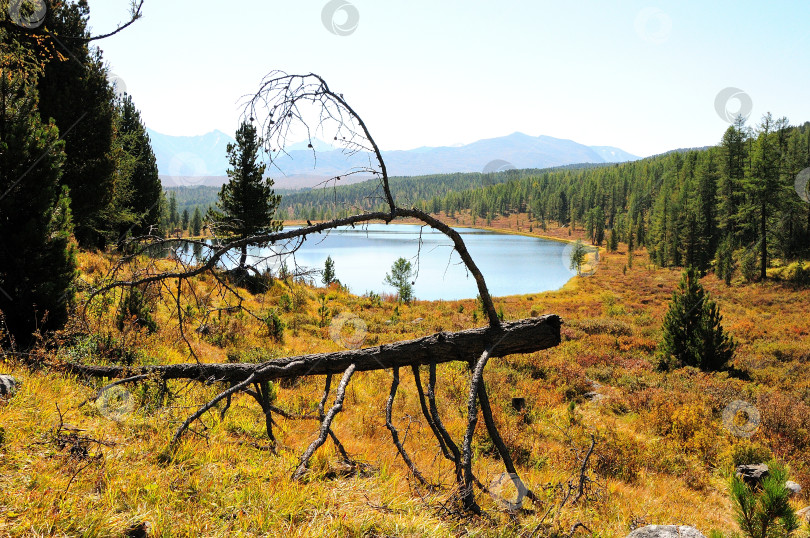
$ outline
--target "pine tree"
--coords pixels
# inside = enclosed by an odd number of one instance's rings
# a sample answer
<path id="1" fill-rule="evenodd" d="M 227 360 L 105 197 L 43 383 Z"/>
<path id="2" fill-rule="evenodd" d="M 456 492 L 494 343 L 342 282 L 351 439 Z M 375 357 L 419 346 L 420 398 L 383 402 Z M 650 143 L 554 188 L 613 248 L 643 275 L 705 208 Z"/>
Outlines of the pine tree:
<path id="1" fill-rule="evenodd" d="M 64 144 L 59 138 L 58 129 L 51 123 L 43 124 L 37 111 L 36 72 L 24 66 L 31 66 L 29 53 L 21 48 L 0 29 L 3 47 L 0 51 L 0 189 L 0 313 L 9 335 L 20 346 L 30 345 L 34 331 L 59 328 L 67 321 L 68 306 L 73 300 L 73 280 L 76 274 L 74 251 L 70 241 L 71 219 L 68 191 L 59 186 L 61 167 L 65 161 Z"/>
<path id="2" fill-rule="evenodd" d="M 634 252 L 634 241 L 633 226 L 631 221 L 629 228 L 628 237 L 628 257 L 627 264 L 629 268 L 633 268 Z"/>
<path id="3" fill-rule="evenodd" d="M 642 247 L 647 245 L 646 230 L 645 223 L 645 219 L 643 215 L 639 215 L 639 219 L 638 217 L 637 222 L 635 237 L 636 236 L 638 246 Z"/>
<path id="4" fill-rule="evenodd" d="M 661 359 L 660 366 L 665 369 L 671 367 L 692 366 L 709 371 L 717 371 L 725 368 L 734 355 L 736 344 L 733 339 L 725 333 L 721 324 L 722 317 L 716 304 L 705 291 L 699 281 L 697 271 L 691 267 L 684 271 L 678 289 L 674 292 L 670 306 L 663 323 L 663 337 L 660 348 Z"/>
<path id="5" fill-rule="evenodd" d="M 608 247 L 610 251 L 614 252 L 618 250 L 618 234 L 615 228 L 611 229 L 608 243 Z"/>
<path id="6" fill-rule="evenodd" d="M 744 195 L 743 186 L 748 155 L 747 143 L 750 132 L 745 125 L 745 118 L 738 116 L 733 124 L 725 132 L 720 145 L 720 177 L 718 183 L 719 198 L 718 211 L 718 224 L 721 231 L 728 237 L 738 239 L 740 228 L 738 222 L 738 208 L 742 205 Z"/>
<path id="7" fill-rule="evenodd" d="M 628 227 L 627 244 L 628 242 L 628 251 L 632 252 L 635 248 L 634 237 L 633 225 L 632 221 L 631 221 Z"/>
<path id="8" fill-rule="evenodd" d="M 411 263 L 404 258 L 399 258 L 394 263 L 390 272 L 385 275 L 384 283 L 394 287 L 398 293 L 398 301 L 409 304 L 413 298 L 413 287 L 410 280 L 413 274 Z"/>
<path id="9" fill-rule="evenodd" d="M 181 218 L 181 227 L 183 230 L 187 230 L 189 226 L 190 218 L 188 208 L 184 208 Z"/>
<path id="10" fill-rule="evenodd" d="M 168 218 L 169 224 L 171 228 L 176 228 L 179 222 L 180 218 L 178 211 L 178 205 L 175 191 L 171 191 L 169 196 L 168 209 Z"/>
<path id="11" fill-rule="evenodd" d="M 568 223 L 569 208 L 568 199 L 565 190 L 560 190 L 558 198 L 558 206 L 557 219 L 561 227 L 562 226 L 566 226 Z"/>
<path id="12" fill-rule="evenodd" d="M 130 194 L 126 207 L 134 215 L 134 221 L 131 227 L 131 233 L 136 236 L 147 234 L 151 231 L 156 231 L 160 223 L 160 200 L 162 189 L 155 157 L 148 134 L 138 111 L 133 104 L 131 96 L 125 94 L 117 106 L 118 118 L 116 135 L 128 165 L 125 176 Z"/>
<path id="13" fill-rule="evenodd" d="M 88 36 L 89 8 L 86 1 L 49 2 L 44 26 L 53 34 L 60 36 L 59 47 L 56 53 L 48 48 L 46 40 L 37 42 L 33 49 L 46 66 L 38 82 L 39 110 L 43 122 L 53 119 L 62 136 L 66 156 L 60 182 L 70 189 L 71 207 L 75 224 L 75 236 L 81 246 L 104 247 L 112 227 L 106 212 L 115 194 L 115 162 L 113 156 L 113 135 L 115 108 L 115 94 L 109 84 L 101 52 L 80 38 Z"/>
<path id="14" fill-rule="evenodd" d="M 604 212 L 601 206 L 596 206 L 587 212 L 586 219 L 586 223 L 588 231 L 588 236 L 594 245 L 600 246 L 604 240 L 605 230 L 605 219 Z"/>
<path id="15" fill-rule="evenodd" d="M 700 193 L 691 182 L 688 182 L 681 191 L 686 194 L 684 211 L 682 212 L 680 241 L 683 265 L 695 267 L 701 274 L 707 270 L 710 262 L 709 243 L 711 236 L 706 234 L 705 214 L 703 210 L 703 201 Z"/>
<path id="16" fill-rule="evenodd" d="M 673 256 L 670 251 L 672 243 L 672 239 L 674 226 L 672 220 L 673 211 L 672 208 L 671 193 L 668 183 L 664 183 L 661 191 L 655 201 L 651 218 L 651 233 L 649 253 L 653 261 L 660 266 L 668 266 Z"/>
<path id="17" fill-rule="evenodd" d="M 767 278 L 768 254 L 768 246 L 771 233 L 771 219 L 779 209 L 779 205 L 784 198 L 780 184 L 781 149 L 778 143 L 777 134 L 787 123 L 784 118 L 774 121 L 769 112 L 762 119 L 754 147 L 751 175 L 744 183 L 749 202 L 744 205 L 739 214 L 741 219 L 755 223 L 755 231 L 759 253 L 759 277 L 762 281 Z"/>
<path id="18" fill-rule="evenodd" d="M 810 129 L 804 133 L 796 127 L 787 136 L 787 140 L 783 171 L 783 178 L 780 182 L 788 191 L 781 206 L 782 217 L 777 223 L 776 237 L 778 250 L 781 257 L 785 259 L 795 259 L 810 252 L 810 204 L 791 191 L 791 186 L 800 171 L 810 166 L 810 137 Z"/>
<path id="19" fill-rule="evenodd" d="M 716 252 L 715 271 L 718 277 L 723 280 L 727 286 L 731 284 L 731 280 L 734 270 L 734 265 L 732 245 L 732 241 L 730 236 L 726 236 L 720 243 Z"/>
<path id="20" fill-rule="evenodd" d="M 273 218 L 282 196 L 274 194 L 273 187 L 274 182 L 271 178 L 264 179 L 265 164 L 259 162 L 259 153 L 262 143 L 254 126 L 248 122 L 243 122 L 236 132 L 236 144 L 229 144 L 227 150 L 230 166 L 227 172 L 230 181 L 223 185 L 219 193 L 216 208 L 209 209 L 209 217 L 220 233 L 243 239 L 253 235 L 270 233 L 281 230 L 282 222 Z M 244 269 L 247 257 L 247 244 L 241 248 L 241 254 L 239 267 Z"/>
<path id="21" fill-rule="evenodd" d="M 570 263 L 569 268 L 577 270 L 577 275 L 581 274 L 581 269 L 583 264 L 584 264 L 587 253 L 587 250 L 583 244 L 581 240 L 577 240 L 574 244 L 571 251 L 570 256 Z"/>
<path id="22" fill-rule="evenodd" d="M 707 261 L 711 259 L 717 247 L 719 236 L 717 229 L 717 184 L 719 180 L 719 173 L 716 158 L 716 150 L 711 150 L 699 155 L 695 173 L 697 188 L 700 198 L 698 206 L 699 215 L 698 219 L 703 222 L 699 233 L 705 238 L 706 246 L 704 257 Z"/>
<path id="23" fill-rule="evenodd" d="M 200 211 L 199 206 L 196 206 L 191 221 L 191 234 L 193 237 L 197 237 L 200 235 L 202 227 L 202 216 Z"/>
<path id="24" fill-rule="evenodd" d="M 335 281 L 335 267 L 331 255 L 326 258 L 324 269 L 322 276 L 322 282 L 325 286 L 329 286 L 331 283 Z"/>
<path id="25" fill-rule="evenodd" d="M 791 493 L 785 486 L 787 474 L 781 466 L 769 462 L 769 473 L 763 480 L 760 488 L 754 488 L 735 475 L 731 478 L 730 487 L 731 497 L 734 505 L 735 519 L 746 537 L 751 538 L 787 538 L 800 527 L 800 523 L 789 501 Z"/>

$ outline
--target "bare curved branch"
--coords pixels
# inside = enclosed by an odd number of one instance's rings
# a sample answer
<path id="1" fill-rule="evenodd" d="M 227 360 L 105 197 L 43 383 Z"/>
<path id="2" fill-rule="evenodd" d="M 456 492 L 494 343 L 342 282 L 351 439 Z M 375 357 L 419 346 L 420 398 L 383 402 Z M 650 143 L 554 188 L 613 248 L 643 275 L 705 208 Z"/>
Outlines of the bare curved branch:
<path id="1" fill-rule="evenodd" d="M 386 426 L 392 435 L 392 439 L 400 455 L 408 468 L 412 473 L 423 485 L 431 486 L 422 475 L 407 453 L 401 441 L 400 441 L 398 432 L 396 428 L 393 424 L 392 417 L 393 405 L 399 383 L 399 367 L 393 369 L 393 377 L 390 391 L 386 406 Z"/>

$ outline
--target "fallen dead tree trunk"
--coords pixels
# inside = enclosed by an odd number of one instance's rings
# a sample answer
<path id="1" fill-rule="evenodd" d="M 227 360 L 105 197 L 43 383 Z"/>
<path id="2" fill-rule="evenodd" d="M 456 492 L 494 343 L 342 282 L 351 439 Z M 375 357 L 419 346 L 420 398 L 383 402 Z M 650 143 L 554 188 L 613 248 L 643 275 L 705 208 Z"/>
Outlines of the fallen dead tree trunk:
<path id="1" fill-rule="evenodd" d="M 504 323 L 500 328 L 485 327 L 450 333 L 443 332 L 420 338 L 356 350 L 282 358 L 264 363 L 236 363 L 214 364 L 192 363 L 130 367 L 81 365 L 76 363 L 65 363 L 64 368 L 67 373 L 100 378 L 119 379 L 141 375 L 154 374 L 165 380 L 178 379 L 193 379 L 202 381 L 240 383 L 251 377 L 251 382 L 256 382 L 311 375 L 340 375 L 353 363 L 357 372 L 460 361 L 468 363 L 478 357 L 493 343 L 499 340 L 489 356 L 494 358 L 523 353 L 531 353 L 559 345 L 561 320 L 556 314 Z"/>
<path id="2" fill-rule="evenodd" d="M 345 391 L 353 373 L 359 371 L 392 370 L 394 375 L 386 409 L 386 424 L 399 453 L 409 469 L 423 485 L 431 487 L 405 451 L 392 420 L 392 407 L 399 383 L 399 367 L 410 366 L 418 389 L 421 408 L 442 450 L 444 457 L 454 464 L 462 503 L 467 510 L 481 512 L 472 493 L 473 484 L 487 492 L 486 486 L 479 481 L 472 472 L 471 438 L 477 422 L 477 399 L 481 399 L 481 411 L 496 448 L 518 489 L 525 489 L 527 499 L 536 500 L 535 495 L 523 485 L 494 422 L 483 378 L 483 368 L 488 359 L 543 350 L 559 345 L 562 320 L 556 314 L 504 323 L 496 329 L 490 326 L 451 333 L 438 333 L 425 337 L 357 350 L 282 358 L 263 363 L 191 364 L 159 365 L 135 367 L 113 367 L 65 363 L 63 367 L 66 372 L 77 375 L 118 380 L 99 391 L 121 383 L 141 381 L 146 378 L 156 376 L 164 381 L 182 379 L 206 383 L 225 383 L 231 385 L 197 410 L 176 430 L 172 440 L 174 446 L 192 423 L 219 403 L 240 392 L 251 394 L 262 404 L 268 426 L 268 435 L 273 442 L 271 413 L 281 411 L 257 397 L 266 381 L 303 376 L 326 375 L 327 382 L 319 408 L 320 429 L 317 437 L 302 456 L 291 478 L 302 479 L 314 452 L 330 437 L 346 462 L 355 465 L 330 426 L 335 417 L 342 409 Z M 435 403 L 436 365 L 453 361 L 467 362 L 472 370 L 468 426 L 461 452 L 443 427 Z M 334 402 L 328 413 L 324 413 L 333 375 L 343 373 Z M 430 376 L 427 391 L 430 409 L 425 401 L 418 369 L 422 365 L 430 365 Z"/>

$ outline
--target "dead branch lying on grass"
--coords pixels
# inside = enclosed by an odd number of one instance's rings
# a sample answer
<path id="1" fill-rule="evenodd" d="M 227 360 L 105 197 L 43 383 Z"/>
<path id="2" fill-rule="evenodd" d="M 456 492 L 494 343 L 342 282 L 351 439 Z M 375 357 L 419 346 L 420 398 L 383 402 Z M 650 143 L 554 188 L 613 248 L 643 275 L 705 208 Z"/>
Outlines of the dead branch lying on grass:
<path id="1" fill-rule="evenodd" d="M 187 379 L 209 382 L 242 383 L 250 379 L 248 383 L 316 375 L 341 375 L 353 363 L 358 372 L 412 366 L 439 364 L 454 361 L 469 363 L 471 357 L 480 356 L 487 347 L 487 343 L 497 336 L 501 340 L 489 356 L 494 358 L 517 354 L 531 353 L 553 347 L 560 343 L 561 319 L 554 314 L 507 322 L 497 329 L 489 327 L 470 329 L 457 332 L 441 332 L 420 338 L 356 350 L 304 355 L 275 359 L 261 364 L 247 363 L 192 363 L 140 366 L 99 366 L 65 362 L 62 368 L 68 373 L 99 378 L 119 379 L 145 375 L 156 375 L 164 380 Z"/>

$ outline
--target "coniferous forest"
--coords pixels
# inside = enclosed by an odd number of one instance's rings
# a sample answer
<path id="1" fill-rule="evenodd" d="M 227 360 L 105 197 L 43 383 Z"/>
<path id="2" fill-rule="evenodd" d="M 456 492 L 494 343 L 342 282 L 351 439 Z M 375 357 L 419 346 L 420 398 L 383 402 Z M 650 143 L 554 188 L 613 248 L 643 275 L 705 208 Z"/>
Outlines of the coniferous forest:
<path id="1" fill-rule="evenodd" d="M 2 37 L 2 80 L 0 84 L 0 216 L 0 282 L 6 293 L 0 294 L 0 311 L 4 312 L 9 331 L 22 344 L 28 343 L 34 330 L 58 328 L 65 323 L 74 292 L 75 249 L 114 248 L 124 237 L 159 232 L 162 192 L 155 161 L 143 123 L 130 95 L 118 95 L 109 81 L 101 50 L 91 44 L 88 25 L 89 8 L 85 2 L 58 2 L 45 12 L 47 33 L 30 32 L 6 19 L 0 30 Z"/>
<path id="2" fill-rule="evenodd" d="M 594 245 L 606 245 L 611 233 L 619 241 L 648 249 L 651 261 L 660 266 L 692 266 L 704 272 L 714 265 L 721 279 L 738 267 L 750 281 L 763 277 L 772 260 L 787 261 L 810 257 L 810 205 L 797 195 L 794 184 L 798 173 L 810 165 L 810 123 L 792 127 L 785 118 L 776 120 L 769 114 L 751 128 L 741 117 L 727 129 L 717 147 L 695 150 L 678 150 L 628 163 L 545 170 L 517 170 L 491 174 L 462 174 L 392 179 L 392 191 L 425 211 L 454 218 L 460 212 L 469 212 L 472 224 L 485 224 L 497 217 L 524 212 L 541 229 L 553 224 L 584 229 Z M 376 211 L 385 205 L 373 181 L 360 184 L 287 194 L 280 205 L 283 216 L 298 219 L 322 219 L 345 215 L 352 206 Z"/>

